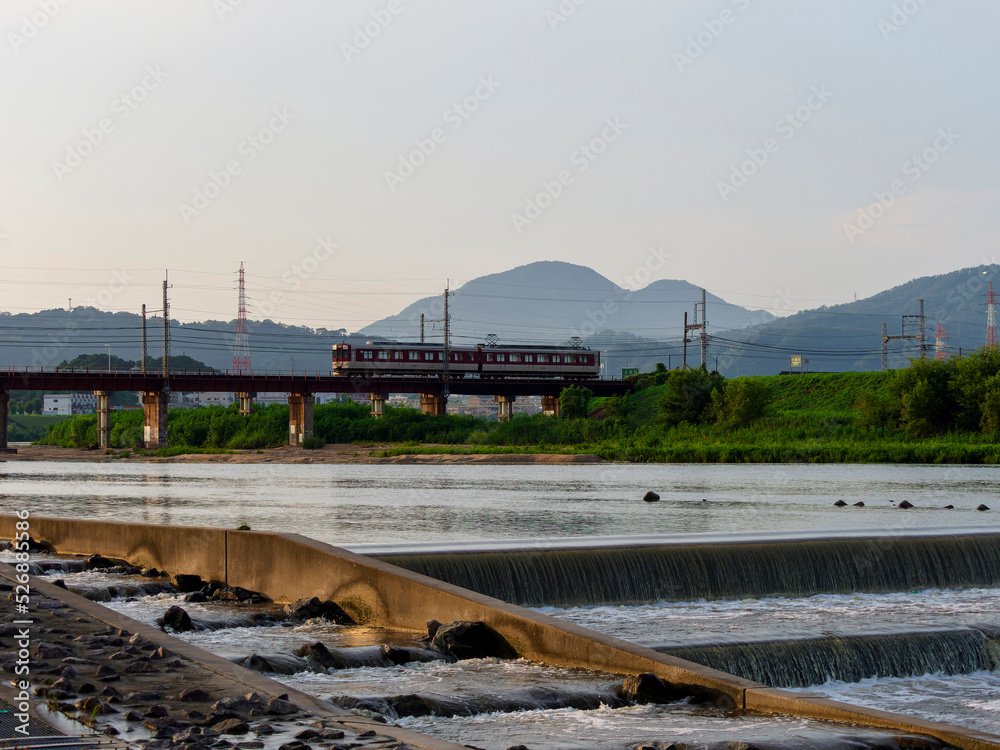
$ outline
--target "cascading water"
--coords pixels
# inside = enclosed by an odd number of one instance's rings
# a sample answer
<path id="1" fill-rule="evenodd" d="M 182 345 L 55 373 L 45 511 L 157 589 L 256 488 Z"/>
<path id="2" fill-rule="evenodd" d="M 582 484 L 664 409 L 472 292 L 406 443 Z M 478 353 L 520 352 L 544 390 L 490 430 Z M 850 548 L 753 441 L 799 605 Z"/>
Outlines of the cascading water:
<path id="1" fill-rule="evenodd" d="M 527 549 L 439 554 L 375 554 L 380 560 L 521 606 L 567 606 L 780 596 L 807 596 L 820 593 L 887 592 L 970 586 L 989 587 L 1000 585 L 1000 534 L 946 536 L 911 536 L 811 539 L 713 544 L 694 543 L 636 547 L 585 547 L 578 549 Z"/>

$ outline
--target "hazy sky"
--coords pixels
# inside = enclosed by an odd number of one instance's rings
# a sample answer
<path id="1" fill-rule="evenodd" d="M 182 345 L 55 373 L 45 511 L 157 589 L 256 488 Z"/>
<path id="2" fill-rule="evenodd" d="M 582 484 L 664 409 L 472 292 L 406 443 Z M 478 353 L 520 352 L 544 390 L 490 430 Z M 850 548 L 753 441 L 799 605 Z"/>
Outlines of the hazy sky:
<path id="1" fill-rule="evenodd" d="M 442 287 L 538 260 L 561 260 L 589 266 L 621 285 L 681 277 L 741 305 L 785 311 L 864 297 L 915 277 L 998 260 L 1000 249 L 998 98 L 1000 4 L 985 0 L 817 1 L 513 0 L 331 2 L 327 0 L 4 0 L 0 7 L 0 139 L 0 310 L 24 311 L 89 302 L 117 311 L 159 307 L 163 269 L 170 269 L 172 313 L 182 320 L 236 317 L 235 270 L 245 261 L 252 316 L 352 331 Z"/>

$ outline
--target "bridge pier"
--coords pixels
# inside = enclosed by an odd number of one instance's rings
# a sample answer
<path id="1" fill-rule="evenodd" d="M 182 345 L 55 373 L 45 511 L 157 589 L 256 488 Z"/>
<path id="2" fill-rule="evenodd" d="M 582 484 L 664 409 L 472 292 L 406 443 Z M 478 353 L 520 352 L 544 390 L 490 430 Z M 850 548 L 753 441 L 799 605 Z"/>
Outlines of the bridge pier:
<path id="1" fill-rule="evenodd" d="M 369 395 L 371 406 L 371 416 L 375 418 L 379 418 L 383 416 L 384 412 L 384 407 L 386 399 L 385 394 L 371 393 Z"/>
<path id="2" fill-rule="evenodd" d="M 542 412 L 546 416 L 556 417 L 560 416 L 559 400 L 557 396 L 542 396 L 541 401 Z"/>
<path id="3" fill-rule="evenodd" d="M 421 412 L 426 415 L 433 416 L 440 416 L 446 414 L 447 402 L 447 398 L 443 396 L 435 394 L 421 394 Z"/>
<path id="4" fill-rule="evenodd" d="M 0 453 L 17 453 L 16 449 L 8 448 L 8 421 L 9 395 L 9 391 L 0 391 Z"/>
<path id="5" fill-rule="evenodd" d="M 290 393 L 288 398 L 289 408 L 289 437 L 288 444 L 294 447 L 303 447 L 306 438 L 313 436 L 313 411 L 315 396 L 311 394 Z"/>
<path id="6" fill-rule="evenodd" d="M 168 448 L 168 409 L 170 396 L 168 391 L 143 392 L 144 420 L 144 448 L 149 449 Z"/>
<path id="7" fill-rule="evenodd" d="M 251 392 L 236 392 L 235 395 L 239 405 L 239 415 L 248 416 L 251 414 L 253 405 L 253 400 L 256 394 Z"/>
<path id="8" fill-rule="evenodd" d="M 499 414 L 498 418 L 500 422 L 505 422 L 511 420 L 513 405 L 516 400 L 516 396 L 501 396 L 494 396 L 494 400 L 499 404 Z"/>
<path id="9" fill-rule="evenodd" d="M 103 450 L 110 450 L 110 398 L 111 392 L 98 390 L 93 392 L 97 398 L 97 408 L 98 424 L 97 428 L 99 448 Z"/>

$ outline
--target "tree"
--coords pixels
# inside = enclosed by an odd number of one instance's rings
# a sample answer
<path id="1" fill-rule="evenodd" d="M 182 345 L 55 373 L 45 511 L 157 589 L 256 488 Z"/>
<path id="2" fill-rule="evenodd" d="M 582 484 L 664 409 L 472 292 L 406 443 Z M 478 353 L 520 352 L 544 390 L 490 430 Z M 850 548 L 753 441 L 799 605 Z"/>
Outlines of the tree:
<path id="1" fill-rule="evenodd" d="M 563 389 L 559 397 L 560 415 L 569 419 L 582 418 L 586 418 L 588 414 L 587 406 L 589 401 L 593 394 L 591 390 L 583 387 L 574 385 Z"/>
<path id="2" fill-rule="evenodd" d="M 709 409 L 712 402 L 712 391 L 722 388 L 725 380 L 718 372 L 708 372 L 705 366 L 697 369 L 683 370 L 672 370 L 665 375 L 665 392 L 657 405 L 661 417 L 668 426 L 674 426 L 683 422 L 695 424 L 712 415 Z"/>
<path id="3" fill-rule="evenodd" d="M 747 426 L 763 416 L 770 402 L 770 392 L 766 385 L 758 378 L 742 377 L 726 381 L 721 389 L 713 390 L 711 394 L 712 405 L 711 409 L 718 425 L 729 428 L 737 428 Z"/>

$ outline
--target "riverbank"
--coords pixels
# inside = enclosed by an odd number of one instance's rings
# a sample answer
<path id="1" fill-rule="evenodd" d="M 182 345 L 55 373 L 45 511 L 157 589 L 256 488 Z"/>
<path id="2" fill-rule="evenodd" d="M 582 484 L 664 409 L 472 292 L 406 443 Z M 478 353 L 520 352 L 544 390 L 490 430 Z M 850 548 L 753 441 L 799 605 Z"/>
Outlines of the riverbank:
<path id="1" fill-rule="evenodd" d="M 421 446 L 418 452 L 406 452 L 407 448 L 391 444 L 330 444 L 315 450 L 305 450 L 288 446 L 249 450 L 232 450 L 220 453 L 183 453 L 171 456 L 142 455 L 124 451 L 114 451 L 110 454 L 102 451 L 46 445 L 16 445 L 17 453 L 4 455 L 0 461 L 56 461 L 176 463 L 251 464 L 279 463 L 284 464 L 578 464 L 600 463 L 605 460 L 593 453 L 536 453 L 482 452 L 482 446 Z M 430 452 L 438 450 L 451 452 Z"/>

